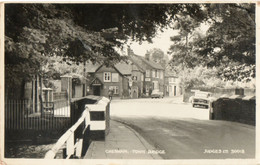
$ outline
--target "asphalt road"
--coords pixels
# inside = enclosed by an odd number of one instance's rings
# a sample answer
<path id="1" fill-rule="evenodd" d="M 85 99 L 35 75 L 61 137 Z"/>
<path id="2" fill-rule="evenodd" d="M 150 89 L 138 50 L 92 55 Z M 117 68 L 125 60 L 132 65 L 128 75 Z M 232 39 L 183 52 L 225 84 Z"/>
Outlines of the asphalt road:
<path id="1" fill-rule="evenodd" d="M 255 127 L 248 125 L 233 122 L 209 120 L 209 113 L 208 109 L 195 108 L 191 107 L 191 104 L 181 102 L 181 98 L 150 99 L 126 100 L 113 100 L 111 104 L 111 119 L 114 120 L 119 121 L 131 127 L 145 138 L 145 140 L 158 149 L 164 151 L 160 155 L 165 159 L 214 159 L 237 158 L 255 158 Z"/>

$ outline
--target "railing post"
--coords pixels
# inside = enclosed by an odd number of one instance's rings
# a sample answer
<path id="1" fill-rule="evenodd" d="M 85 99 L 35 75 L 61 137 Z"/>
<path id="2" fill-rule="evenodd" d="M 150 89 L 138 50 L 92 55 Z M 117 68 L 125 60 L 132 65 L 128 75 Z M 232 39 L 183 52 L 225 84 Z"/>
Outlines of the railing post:
<path id="1" fill-rule="evenodd" d="M 108 117 L 107 115 L 107 105 L 109 104 L 110 100 L 104 97 L 102 97 L 102 99 L 97 102 L 97 104 L 86 105 L 90 110 L 90 123 L 91 139 L 96 140 L 105 140 L 105 137 L 109 130 L 109 121 L 107 123 L 107 120 L 109 120 L 109 115 Z"/>
<path id="2" fill-rule="evenodd" d="M 67 159 L 72 155 L 74 154 L 74 132 L 72 132 L 72 133 L 69 137 L 66 143 L 66 150 L 67 158 L 65 159 Z"/>

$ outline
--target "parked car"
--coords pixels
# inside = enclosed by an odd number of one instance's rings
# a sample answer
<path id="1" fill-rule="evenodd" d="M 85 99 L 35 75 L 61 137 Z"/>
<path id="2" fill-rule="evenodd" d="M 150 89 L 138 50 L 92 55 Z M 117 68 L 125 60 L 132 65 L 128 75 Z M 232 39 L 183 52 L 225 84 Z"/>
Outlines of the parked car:
<path id="1" fill-rule="evenodd" d="M 163 98 L 164 96 L 163 92 L 161 92 L 157 89 L 156 89 L 154 90 L 153 90 L 151 94 L 151 98 Z"/>
<path id="2" fill-rule="evenodd" d="M 217 99 L 213 97 L 212 98 L 212 93 L 209 92 L 197 91 L 195 92 L 195 96 L 191 96 L 189 100 L 192 104 L 192 107 L 197 107 L 197 106 L 201 107 L 202 106 L 206 108 L 210 108 L 212 106 L 212 102 Z"/>

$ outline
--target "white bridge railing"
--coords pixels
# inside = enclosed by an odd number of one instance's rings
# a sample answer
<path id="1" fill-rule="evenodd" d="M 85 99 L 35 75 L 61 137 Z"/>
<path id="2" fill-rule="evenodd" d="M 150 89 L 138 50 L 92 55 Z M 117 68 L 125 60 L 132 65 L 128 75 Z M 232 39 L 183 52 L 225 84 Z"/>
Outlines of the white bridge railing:
<path id="1" fill-rule="evenodd" d="M 58 151 L 65 145 L 66 145 L 66 159 L 68 159 L 73 155 L 75 154 L 78 158 L 79 157 L 81 156 L 83 141 L 85 139 L 76 139 L 76 143 L 74 143 L 75 139 L 74 140 L 75 135 L 75 131 L 78 129 L 81 124 L 84 124 L 84 131 L 86 131 L 90 124 L 90 116 L 89 109 L 87 108 L 83 111 L 82 115 L 74 125 L 62 135 L 56 143 L 52 148 L 52 149 L 47 152 L 45 156 L 45 159 L 54 159 Z M 84 132 L 83 133 L 84 135 Z"/>
<path id="2" fill-rule="evenodd" d="M 45 159 L 55 159 L 58 152 L 62 149 L 66 150 L 66 152 L 63 150 L 63 154 L 62 158 L 66 158 L 67 159 L 75 157 L 79 158 L 83 156 L 87 150 L 90 140 L 99 139 L 99 135 L 105 141 L 105 136 L 109 133 L 110 127 L 110 100 L 104 97 L 88 96 L 73 103 L 71 109 L 74 111 L 71 111 L 71 120 L 76 121 L 74 125 L 69 128 L 58 140 L 54 146 L 45 155 Z M 94 100 L 98 99 L 96 103 L 88 102 L 87 99 L 94 99 Z"/>

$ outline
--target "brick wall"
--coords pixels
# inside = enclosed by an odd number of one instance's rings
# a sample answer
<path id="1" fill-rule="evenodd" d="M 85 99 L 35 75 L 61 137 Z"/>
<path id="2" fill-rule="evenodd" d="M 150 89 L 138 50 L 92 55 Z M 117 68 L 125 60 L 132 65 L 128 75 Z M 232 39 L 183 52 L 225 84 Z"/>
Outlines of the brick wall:
<path id="1" fill-rule="evenodd" d="M 255 97 L 250 96 L 234 95 L 230 97 L 220 98 L 214 102 L 213 103 L 213 112 L 212 119 L 217 120 L 222 120 L 238 122 L 253 125 L 255 125 L 256 119 L 255 120 L 256 110 L 256 106 Z"/>
<path id="2" fill-rule="evenodd" d="M 119 82 L 104 82 L 104 76 L 103 78 L 104 72 L 110 72 L 111 74 L 114 73 L 118 73 L 115 69 L 111 67 L 106 67 L 105 66 L 101 67 L 96 73 L 95 76 L 99 79 L 101 80 L 104 85 L 103 84 L 103 88 L 101 88 L 101 96 L 105 96 L 108 97 L 108 91 L 110 86 L 118 86 L 119 90 L 118 94 L 114 94 L 114 96 L 119 97 L 117 96 L 122 96 L 124 88 L 126 85 L 122 84 L 125 82 L 123 82 L 124 76 L 123 78 L 121 74 L 119 74 L 118 81 Z"/>

